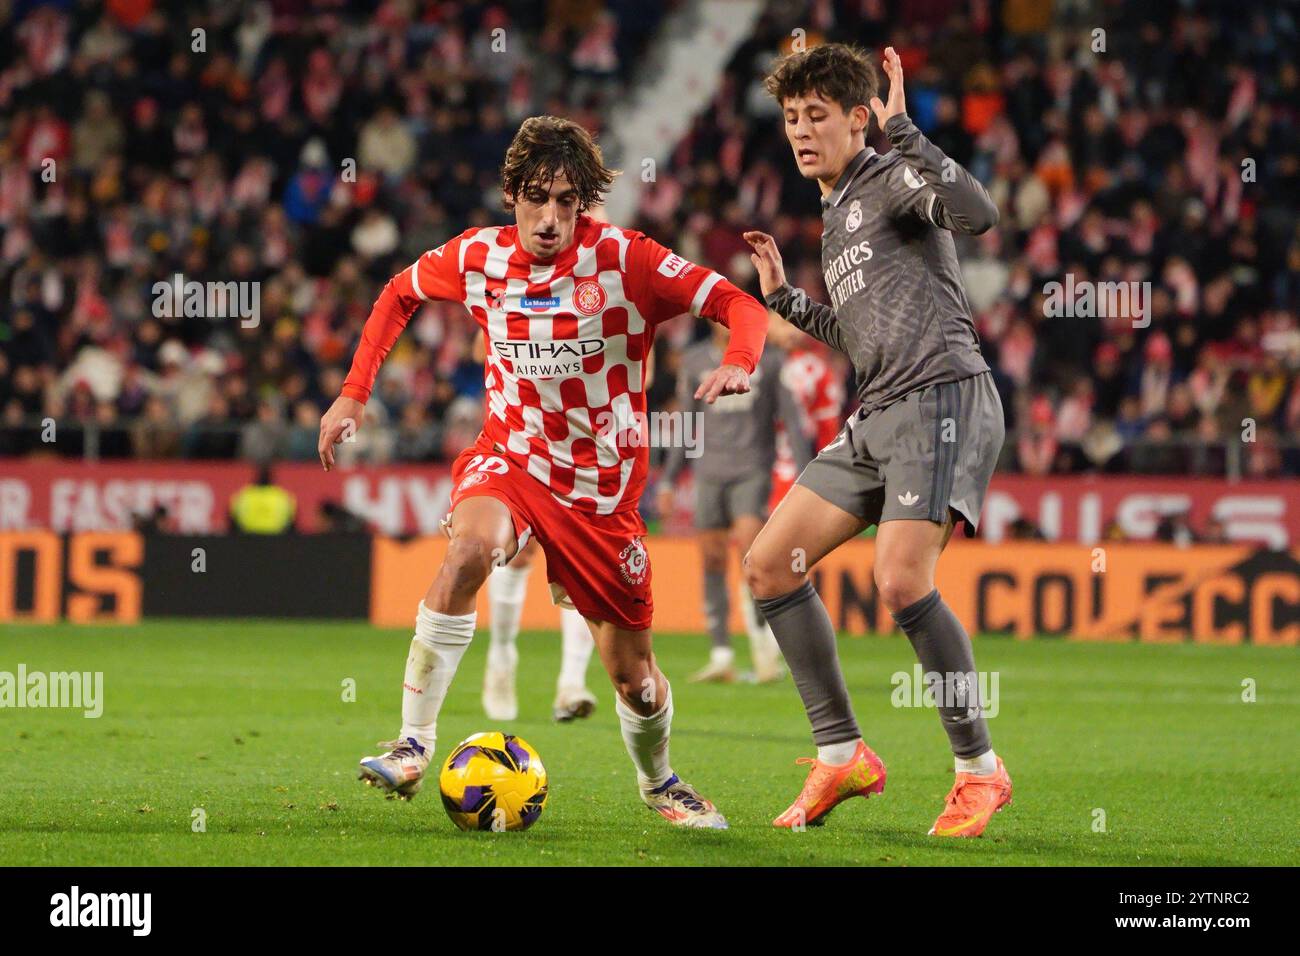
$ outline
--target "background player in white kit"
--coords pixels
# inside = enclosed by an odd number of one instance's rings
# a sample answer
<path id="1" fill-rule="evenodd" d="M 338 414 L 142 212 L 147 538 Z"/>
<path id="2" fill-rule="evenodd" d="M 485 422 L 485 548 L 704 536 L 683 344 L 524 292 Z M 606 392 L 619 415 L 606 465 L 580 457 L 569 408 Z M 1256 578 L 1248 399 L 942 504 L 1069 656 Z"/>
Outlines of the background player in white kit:
<path id="1" fill-rule="evenodd" d="M 486 715 L 496 721 L 512 721 L 518 716 L 516 677 L 518 658 L 517 642 L 528 581 L 542 549 L 533 539 L 508 563 L 496 569 L 487 581 L 490 619 L 490 641 L 481 702 Z M 555 720 L 565 722 L 590 716 L 596 708 L 597 698 L 586 684 L 586 674 L 595 643 L 586 622 L 576 609 L 560 606 L 562 645 L 561 663 L 552 713 Z"/>

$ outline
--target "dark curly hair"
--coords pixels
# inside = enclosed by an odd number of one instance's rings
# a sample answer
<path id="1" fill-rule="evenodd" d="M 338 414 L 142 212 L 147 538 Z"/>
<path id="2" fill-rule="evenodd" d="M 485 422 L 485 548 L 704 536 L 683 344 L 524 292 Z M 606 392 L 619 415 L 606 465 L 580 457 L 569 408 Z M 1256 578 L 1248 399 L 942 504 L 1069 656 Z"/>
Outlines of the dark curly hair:
<path id="1" fill-rule="evenodd" d="M 518 198 L 535 188 L 547 189 L 552 180 L 562 173 L 577 193 L 579 212 L 602 202 L 618 172 L 605 167 L 600 148 L 585 128 L 569 119 L 547 115 L 528 118 L 523 122 L 507 150 L 502 170 L 502 185 L 505 207 L 510 210 Z"/>
<path id="2" fill-rule="evenodd" d="M 868 52 L 854 45 L 830 43 L 785 56 L 776 62 L 764 81 L 764 89 L 782 105 L 787 98 L 802 96 L 814 93 L 839 104 L 846 113 L 858 105 L 869 107 L 870 99 L 878 94 L 878 82 L 874 61 Z"/>

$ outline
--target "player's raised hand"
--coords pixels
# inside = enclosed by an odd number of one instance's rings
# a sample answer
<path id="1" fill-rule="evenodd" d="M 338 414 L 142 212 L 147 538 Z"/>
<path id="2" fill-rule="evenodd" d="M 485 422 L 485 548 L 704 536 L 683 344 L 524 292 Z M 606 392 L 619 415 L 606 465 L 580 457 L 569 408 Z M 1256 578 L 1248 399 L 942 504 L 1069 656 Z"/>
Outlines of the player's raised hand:
<path id="1" fill-rule="evenodd" d="M 761 231 L 747 231 L 741 235 L 755 249 L 750 258 L 758 273 L 761 291 L 765 296 L 778 289 L 786 282 L 781 255 L 773 237 Z"/>
<path id="2" fill-rule="evenodd" d="M 879 127 L 883 130 L 886 122 L 892 117 L 906 112 L 902 62 L 892 46 L 886 48 L 882 66 L 890 84 L 887 103 L 882 103 L 879 97 L 872 97 L 870 101 L 871 108 L 877 120 Z"/>
<path id="3" fill-rule="evenodd" d="M 345 396 L 339 396 L 321 419 L 318 452 L 324 470 L 328 472 L 335 464 L 334 446 L 354 436 L 362 421 L 365 407 L 363 403 Z"/>
<path id="4" fill-rule="evenodd" d="M 749 374 L 740 366 L 725 364 L 714 370 L 706 376 L 694 394 L 696 400 L 702 399 L 711 406 L 721 395 L 743 394 L 750 391 Z"/>

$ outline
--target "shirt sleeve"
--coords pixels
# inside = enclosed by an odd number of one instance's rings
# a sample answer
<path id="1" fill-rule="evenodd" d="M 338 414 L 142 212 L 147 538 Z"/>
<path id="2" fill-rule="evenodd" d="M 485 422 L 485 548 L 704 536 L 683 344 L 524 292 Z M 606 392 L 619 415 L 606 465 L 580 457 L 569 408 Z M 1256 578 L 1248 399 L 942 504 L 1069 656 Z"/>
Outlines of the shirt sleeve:
<path id="1" fill-rule="evenodd" d="M 751 373 L 760 359 L 766 337 L 767 315 L 765 307 L 755 299 L 732 284 L 719 273 L 688 261 L 647 236 L 639 235 L 633 239 L 628 255 L 628 269 L 634 300 L 648 322 L 653 325 L 687 312 L 722 324 L 732 331 L 722 364 L 735 364 Z"/>
<path id="2" fill-rule="evenodd" d="M 411 318 L 423 302 L 432 300 L 463 301 L 463 278 L 459 258 L 463 234 L 449 241 L 439 248 L 426 252 L 409 267 L 390 279 L 375 302 L 363 328 L 350 370 L 341 391 L 343 395 L 364 403 L 369 399 L 379 369 Z"/>
<path id="3" fill-rule="evenodd" d="M 983 186 L 964 168 L 926 138 L 906 114 L 896 114 L 885 123 L 885 133 L 903 161 L 895 164 L 887 173 L 887 199 L 891 213 L 896 218 L 915 218 L 943 229 L 970 234 L 981 234 L 997 224 L 999 216 L 997 208 Z"/>
<path id="4" fill-rule="evenodd" d="M 802 289 L 795 288 L 786 283 L 765 297 L 767 306 L 791 324 L 839 352 L 847 354 L 848 350 L 833 309 L 829 306 L 815 301 Z"/>

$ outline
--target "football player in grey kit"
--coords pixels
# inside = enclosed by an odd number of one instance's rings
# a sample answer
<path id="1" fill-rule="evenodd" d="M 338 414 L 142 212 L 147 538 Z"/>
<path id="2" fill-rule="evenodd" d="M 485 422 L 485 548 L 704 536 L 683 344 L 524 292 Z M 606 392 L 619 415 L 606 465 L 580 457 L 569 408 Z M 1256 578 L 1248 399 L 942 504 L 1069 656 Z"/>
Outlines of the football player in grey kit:
<path id="1" fill-rule="evenodd" d="M 714 360 L 725 344 L 726 327 L 718 326 L 723 331 L 686 349 L 678 374 L 678 403 L 685 413 L 697 416 L 701 441 L 700 454 L 692 465 L 696 492 L 695 521 L 703 566 L 705 614 L 712 643 L 709 663 L 690 677 L 691 682 L 731 682 L 737 679 L 729 626 L 730 608 L 726 575 L 732 542 L 741 556 L 747 552 L 767 516 L 776 451 L 777 423 L 784 427 L 796 463 L 801 467 L 811 459 L 811 442 L 804 429 L 797 401 L 780 377 L 785 354 L 769 345 L 750 378 L 751 392 L 722 398 L 712 405 L 692 398 L 701 379 L 718 365 Z M 740 600 L 749 637 L 755 683 L 778 681 L 783 675 L 778 646 L 746 586 L 742 582 Z M 660 485 L 660 513 L 671 500 L 673 483 L 687 461 L 686 449 L 679 445 L 669 451 Z"/>
<path id="2" fill-rule="evenodd" d="M 891 47 L 882 64 L 890 85 L 886 104 L 878 98 L 875 68 L 868 54 L 854 47 L 831 43 L 785 57 L 775 65 L 765 84 L 782 108 L 785 131 L 801 174 L 819 183 L 823 219 L 822 266 L 832 305 L 817 304 L 786 283 L 780 253 L 770 235 L 746 232 L 768 306 L 803 330 L 849 356 L 856 368 L 860 406 L 839 435 L 805 470 L 758 536 L 745 560 L 747 580 L 777 638 L 810 719 L 817 753 L 801 794 L 773 824 L 791 828 L 816 821 L 845 799 L 883 791 L 886 766 L 862 739 L 838 661 L 835 630 L 804 570 L 871 525 L 877 525 L 874 576 L 880 598 L 913 645 L 932 689 L 955 757 L 956 779 L 931 835 L 976 837 L 1011 796 L 1011 779 L 993 749 L 981 709 L 971 641 L 933 584 L 936 564 L 959 517 L 972 535 L 1005 433 L 1001 405 L 980 348 L 960 275 L 952 233 L 980 234 L 995 225 L 999 214 L 982 185 L 923 136 L 905 112 L 902 65 Z M 882 155 L 865 146 L 865 134 L 873 114 L 894 149 Z"/>

